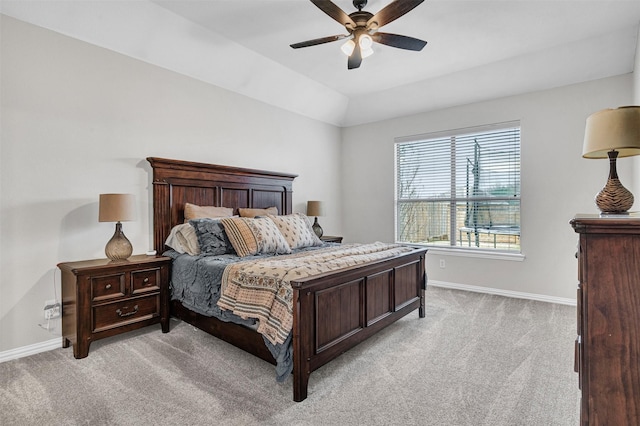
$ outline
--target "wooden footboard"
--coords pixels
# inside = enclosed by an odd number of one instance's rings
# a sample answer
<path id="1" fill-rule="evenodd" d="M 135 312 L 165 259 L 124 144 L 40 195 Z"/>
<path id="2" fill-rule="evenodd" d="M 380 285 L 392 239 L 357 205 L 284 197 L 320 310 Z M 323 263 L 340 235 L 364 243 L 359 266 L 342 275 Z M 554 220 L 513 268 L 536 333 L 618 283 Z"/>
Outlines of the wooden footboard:
<path id="1" fill-rule="evenodd" d="M 426 249 L 421 249 L 398 257 L 365 265 L 336 273 L 326 274 L 293 282 L 294 298 L 293 342 L 294 348 L 294 402 L 306 399 L 310 373 L 417 308 L 422 319 L 425 315 L 424 309 L 426 284 L 425 261 Z"/>

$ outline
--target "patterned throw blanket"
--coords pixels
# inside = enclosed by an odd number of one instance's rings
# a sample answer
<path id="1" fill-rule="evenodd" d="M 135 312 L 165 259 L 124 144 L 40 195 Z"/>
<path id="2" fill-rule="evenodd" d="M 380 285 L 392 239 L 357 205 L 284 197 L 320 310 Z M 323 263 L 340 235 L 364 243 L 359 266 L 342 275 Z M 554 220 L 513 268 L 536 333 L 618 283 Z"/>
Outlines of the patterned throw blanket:
<path id="1" fill-rule="evenodd" d="M 259 320 L 258 332 L 262 334 L 272 343 L 283 343 L 291 331 L 293 322 L 292 288 L 291 281 L 395 256 L 412 250 L 412 248 L 395 244 L 377 243 L 367 244 L 347 244 L 314 251 L 265 259 L 259 259 L 240 262 L 227 266 L 223 274 L 221 286 L 221 295 L 218 306 L 246 319 L 253 318 Z"/>

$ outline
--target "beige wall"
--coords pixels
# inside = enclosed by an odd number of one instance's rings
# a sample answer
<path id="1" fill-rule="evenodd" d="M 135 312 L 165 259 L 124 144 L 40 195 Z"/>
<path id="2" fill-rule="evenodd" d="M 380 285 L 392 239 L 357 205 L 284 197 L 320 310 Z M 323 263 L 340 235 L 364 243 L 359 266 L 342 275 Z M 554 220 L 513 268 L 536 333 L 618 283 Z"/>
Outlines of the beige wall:
<path id="1" fill-rule="evenodd" d="M 515 120 L 521 120 L 522 189 L 521 200 L 522 251 L 524 262 L 448 255 L 433 251 L 428 254 L 427 269 L 430 282 L 454 286 L 483 287 L 505 292 L 526 293 L 554 298 L 575 300 L 576 282 L 576 261 L 574 256 L 577 238 L 568 223 L 575 213 L 596 213 L 593 196 L 606 182 L 609 162 L 581 159 L 581 152 L 586 117 L 593 112 L 606 108 L 629 104 L 632 100 L 632 74 L 432 112 L 366 125 L 343 129 L 343 217 L 345 240 L 350 241 L 392 241 L 394 237 L 394 138 L 399 137 Z M 617 163 L 621 181 L 631 187 L 633 159 L 623 158 Z M 439 268 L 441 258 L 445 260 L 445 269 Z"/>
<path id="2" fill-rule="evenodd" d="M 137 254 L 152 248 L 150 193 L 151 170 L 144 158 L 155 156 L 288 172 L 300 174 L 294 183 L 294 211 L 303 212 L 308 198 L 327 201 L 328 214 L 321 222 L 327 234 L 341 233 L 339 195 L 339 159 L 340 132 L 338 128 L 281 110 L 222 89 L 2 15 L 1 107 L 0 195 L 0 352 L 53 339 L 59 335 L 59 327 L 52 333 L 42 329 L 44 302 L 61 294 L 57 262 L 104 257 L 104 246 L 113 233 L 114 224 L 97 222 L 97 195 L 106 192 L 128 192 L 136 195 L 138 220 L 122 225 Z"/>

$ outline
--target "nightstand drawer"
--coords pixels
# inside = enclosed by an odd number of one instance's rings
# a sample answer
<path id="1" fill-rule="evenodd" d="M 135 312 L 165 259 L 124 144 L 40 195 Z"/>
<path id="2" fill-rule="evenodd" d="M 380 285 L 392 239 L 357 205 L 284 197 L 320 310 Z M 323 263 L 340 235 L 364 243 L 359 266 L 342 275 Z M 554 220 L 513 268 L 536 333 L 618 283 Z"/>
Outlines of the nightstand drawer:
<path id="1" fill-rule="evenodd" d="M 132 294 L 137 294 L 152 291 L 159 291 L 160 276 L 160 268 L 153 268 L 153 269 L 131 272 L 132 290 Z"/>
<path id="2" fill-rule="evenodd" d="M 91 282 L 92 300 L 97 301 L 125 296 L 125 274 L 122 273 L 117 274 L 91 277 Z"/>
<path id="3" fill-rule="evenodd" d="M 155 294 L 149 296 L 134 298 L 107 304 L 95 306 L 93 309 L 93 332 L 97 332 L 112 328 L 116 328 L 126 323 L 131 323 L 141 321 L 159 316 L 160 312 L 160 294 Z"/>

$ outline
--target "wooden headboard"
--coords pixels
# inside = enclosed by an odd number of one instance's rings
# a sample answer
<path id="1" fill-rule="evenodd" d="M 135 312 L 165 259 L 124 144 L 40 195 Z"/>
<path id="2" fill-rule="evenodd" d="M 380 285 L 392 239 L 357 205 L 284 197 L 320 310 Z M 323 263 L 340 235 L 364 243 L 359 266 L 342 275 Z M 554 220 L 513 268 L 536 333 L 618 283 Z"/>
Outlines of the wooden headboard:
<path id="1" fill-rule="evenodd" d="M 184 207 L 187 202 L 202 206 L 221 206 L 233 208 L 236 215 L 239 208 L 264 208 L 277 206 L 279 214 L 292 214 L 292 182 L 298 175 L 241 168 L 152 157 L 147 158 L 153 169 L 153 198 L 154 248 L 160 255 L 165 249 L 165 242 L 173 226 L 184 222 Z"/>

